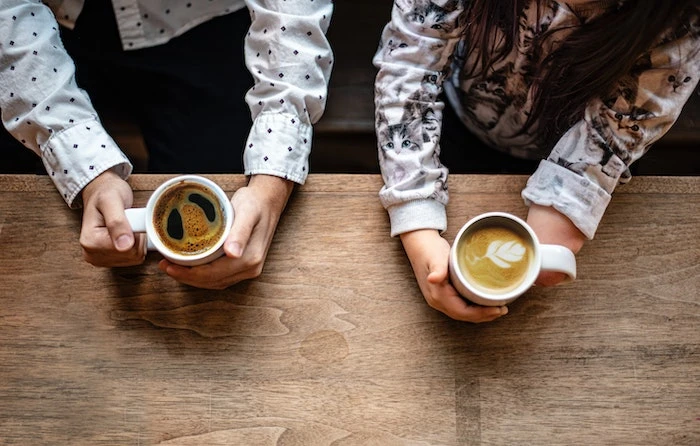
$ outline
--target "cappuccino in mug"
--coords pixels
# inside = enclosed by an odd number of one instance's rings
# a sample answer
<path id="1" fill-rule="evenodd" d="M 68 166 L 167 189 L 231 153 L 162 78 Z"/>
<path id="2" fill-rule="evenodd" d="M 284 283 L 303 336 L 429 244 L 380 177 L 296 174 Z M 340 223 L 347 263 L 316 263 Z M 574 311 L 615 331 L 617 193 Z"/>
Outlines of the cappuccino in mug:
<path id="1" fill-rule="evenodd" d="M 219 200 L 212 190 L 203 184 L 191 182 L 182 182 L 167 189 L 159 198 L 154 207 L 153 218 L 153 225 L 159 238 L 169 250 L 182 255 L 195 255 L 210 249 L 218 243 L 225 229 L 222 207 Z"/>
<path id="2" fill-rule="evenodd" d="M 460 229 L 450 250 L 449 269 L 451 283 L 460 294 L 474 303 L 487 306 L 498 306 L 510 303 L 528 290 L 533 284 L 541 271 L 552 271 L 564 273 L 570 282 L 576 278 L 576 261 L 573 252 L 567 248 L 559 245 L 541 244 L 532 228 L 523 220 L 513 215 L 502 212 L 490 212 L 474 217 Z"/>
<path id="3" fill-rule="evenodd" d="M 515 289 L 525 280 L 534 258 L 532 244 L 529 238 L 506 226 L 486 226 L 473 228 L 467 232 L 461 240 L 457 249 L 458 263 L 464 277 L 475 287 L 490 293 L 506 293 Z"/>

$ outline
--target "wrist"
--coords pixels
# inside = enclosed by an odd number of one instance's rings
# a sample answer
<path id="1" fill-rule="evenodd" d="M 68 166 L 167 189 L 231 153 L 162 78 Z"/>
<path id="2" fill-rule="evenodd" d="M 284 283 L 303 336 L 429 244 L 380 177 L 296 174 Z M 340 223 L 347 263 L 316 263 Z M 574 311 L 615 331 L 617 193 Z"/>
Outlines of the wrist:
<path id="1" fill-rule="evenodd" d="M 284 208 L 293 190 L 296 183 L 277 176 L 261 174 L 251 175 L 248 183 L 248 187 L 256 192 L 257 195 L 268 204 L 276 206 L 280 208 Z"/>
<path id="2" fill-rule="evenodd" d="M 105 184 L 116 181 L 124 181 L 120 176 L 111 169 L 108 169 L 97 176 L 84 186 L 81 192 L 81 197 L 84 203 L 97 191 L 101 189 Z"/>
<path id="3" fill-rule="evenodd" d="M 537 235 L 540 242 L 544 244 L 556 244 L 567 247 L 575 254 L 579 252 L 587 238 L 573 223 L 569 218 L 552 207 L 544 206 L 533 204 L 528 211 L 527 222 L 533 229 Z"/>
<path id="4" fill-rule="evenodd" d="M 406 232 L 399 234 L 400 239 L 404 242 L 410 242 L 416 240 L 429 238 L 434 237 L 440 237 L 438 230 L 434 229 L 420 229 Z"/>
<path id="5" fill-rule="evenodd" d="M 430 243 L 434 243 L 436 239 L 440 239 L 442 238 L 438 230 L 434 229 L 421 229 L 417 230 L 406 232 L 399 235 L 405 250 L 409 256 L 411 255 L 414 250 L 420 247 L 429 245 Z"/>

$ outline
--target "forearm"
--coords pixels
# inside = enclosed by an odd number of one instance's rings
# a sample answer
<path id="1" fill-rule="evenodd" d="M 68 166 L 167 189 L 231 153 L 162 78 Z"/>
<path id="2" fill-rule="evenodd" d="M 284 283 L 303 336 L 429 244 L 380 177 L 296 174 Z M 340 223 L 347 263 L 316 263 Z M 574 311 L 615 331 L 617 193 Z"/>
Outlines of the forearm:
<path id="1" fill-rule="evenodd" d="M 103 128 L 88 97 L 75 83 L 75 68 L 72 60 L 62 46 L 56 21 L 51 11 L 41 2 L 18 0 L 3 0 L 0 10 L 0 106 L 3 123 L 10 133 L 27 147 L 41 156 L 47 172 L 66 202 L 72 206 L 79 204 L 79 194 L 82 188 L 101 173 L 113 167 L 126 179 L 132 169 L 130 163 Z"/>
<path id="2" fill-rule="evenodd" d="M 421 229 L 403 233 L 399 235 L 400 239 L 409 258 L 419 253 L 420 248 L 433 242 L 441 237 L 438 230 L 431 229 Z"/>
<path id="3" fill-rule="evenodd" d="M 645 154 L 650 147 L 669 130 L 679 115 L 685 103 L 697 86 L 698 78 L 689 74 L 700 72 L 700 35 L 670 30 L 656 45 L 638 59 L 632 69 L 620 79 L 618 87 L 607 95 L 592 99 L 586 107 L 581 120 L 573 125 L 557 142 L 547 160 L 542 162 L 522 193 L 527 202 L 552 207 L 564 214 L 589 238 L 593 237 L 615 188 L 631 178 L 629 166 Z M 689 21 L 698 21 L 698 8 L 693 17 L 685 17 Z"/>
<path id="4" fill-rule="evenodd" d="M 18 0 L 3 0 L 0 10 L 0 105 L 4 125 L 13 136 L 22 141 L 27 147 L 41 155 L 41 147 L 54 135 L 79 123 L 94 120 L 96 114 L 87 96 L 75 83 L 75 67 L 71 58 L 62 46 L 57 23 L 50 9 L 42 3 Z"/>
<path id="5" fill-rule="evenodd" d="M 249 0 L 245 3 L 251 11 L 252 22 L 249 34 L 245 42 L 245 55 L 246 63 L 256 83 L 246 96 L 254 122 L 245 148 L 244 161 L 246 175 L 262 174 L 278 176 L 302 184 L 308 174 L 308 161 L 312 139 L 312 126 L 322 115 L 325 109 L 328 85 L 333 61 L 333 55 L 325 33 L 329 25 L 333 7 L 331 0 L 319 0 L 312 2 L 267 2 L 256 0 Z"/>
<path id="6" fill-rule="evenodd" d="M 438 158 L 440 132 L 444 103 L 438 99 L 442 90 L 442 83 L 450 61 L 450 57 L 461 35 L 458 19 L 462 11 L 458 5 L 454 10 L 447 9 L 443 27 L 439 29 L 426 26 L 411 12 L 418 2 L 407 1 L 405 7 L 394 4 L 391 21 L 383 30 L 379 48 L 373 60 L 378 72 L 375 83 L 376 128 L 379 164 L 385 184 L 379 195 L 383 205 L 389 212 L 392 222 L 392 234 L 428 227 L 444 229 L 444 221 L 436 224 L 436 214 L 444 214 L 444 206 L 447 202 L 447 171 Z M 418 211 L 422 209 L 409 218 L 408 208 Z M 426 208 L 432 209 L 426 214 Z"/>

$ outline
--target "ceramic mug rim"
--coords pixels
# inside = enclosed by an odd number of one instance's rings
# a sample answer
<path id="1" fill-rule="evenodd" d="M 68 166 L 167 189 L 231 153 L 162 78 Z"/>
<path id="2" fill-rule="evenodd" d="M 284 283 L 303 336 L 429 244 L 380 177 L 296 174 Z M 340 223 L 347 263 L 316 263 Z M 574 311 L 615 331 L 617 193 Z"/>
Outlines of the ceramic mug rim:
<path id="1" fill-rule="evenodd" d="M 221 250 L 231 230 L 234 216 L 233 207 L 224 190 L 217 184 L 213 181 L 200 175 L 189 174 L 174 177 L 162 183 L 152 194 L 149 198 L 146 207 L 146 220 L 145 224 L 147 236 L 157 250 L 163 255 L 176 263 L 185 264 L 190 264 L 205 259 Z M 166 190 L 179 184 L 188 182 L 205 186 L 210 189 L 220 203 L 226 220 L 224 230 L 218 241 L 207 250 L 196 254 L 188 255 L 181 254 L 170 249 L 162 242 L 155 229 L 153 222 L 153 213 L 155 205 Z"/>
<path id="2" fill-rule="evenodd" d="M 510 213 L 497 211 L 479 214 L 468 221 L 462 226 L 456 235 L 450 251 L 450 268 L 456 278 L 453 282 L 453 286 L 468 299 L 478 304 L 491 305 L 498 305 L 510 303 L 532 287 L 540 272 L 542 263 L 540 244 L 539 240 L 533 229 L 522 219 Z M 532 245 L 534 255 L 525 278 L 516 288 L 504 293 L 491 293 L 475 287 L 464 275 L 459 267 L 457 252 L 459 243 L 466 231 L 482 220 L 503 219 L 511 221 L 525 231 L 529 237 Z"/>

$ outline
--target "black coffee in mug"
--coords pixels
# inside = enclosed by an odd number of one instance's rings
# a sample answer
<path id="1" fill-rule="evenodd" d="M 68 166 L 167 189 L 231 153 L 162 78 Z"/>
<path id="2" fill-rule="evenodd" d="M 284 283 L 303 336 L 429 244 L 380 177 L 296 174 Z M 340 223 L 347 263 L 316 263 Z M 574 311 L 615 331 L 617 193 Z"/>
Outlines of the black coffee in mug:
<path id="1" fill-rule="evenodd" d="M 172 186 L 163 193 L 155 204 L 153 214 L 153 225 L 159 238 L 168 249 L 178 254 L 185 255 L 194 255 L 208 251 L 218 243 L 227 227 L 223 217 L 224 212 L 216 194 L 206 186 L 198 183 L 183 181 Z"/>

